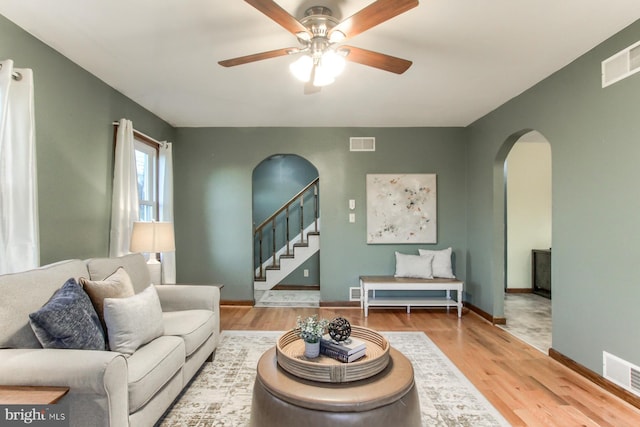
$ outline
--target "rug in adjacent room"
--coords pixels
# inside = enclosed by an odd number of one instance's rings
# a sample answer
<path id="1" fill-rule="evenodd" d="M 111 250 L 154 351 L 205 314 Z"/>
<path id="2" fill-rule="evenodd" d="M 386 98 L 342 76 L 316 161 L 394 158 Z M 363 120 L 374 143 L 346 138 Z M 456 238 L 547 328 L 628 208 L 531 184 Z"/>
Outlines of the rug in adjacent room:
<path id="1" fill-rule="evenodd" d="M 255 307 L 319 307 L 320 297 L 320 291 L 314 290 L 268 290 L 261 295 L 259 299 L 256 300 Z"/>
<path id="2" fill-rule="evenodd" d="M 159 424 L 163 427 L 247 426 L 249 422 L 254 378 L 257 361 L 264 352 L 275 344 L 282 332 L 238 331 L 224 331 L 213 363 L 206 363 L 190 385 Z M 423 426 L 466 426 L 471 427 L 510 426 L 496 410 L 423 332 L 383 332 L 392 346 L 407 356 L 414 366 L 416 384 L 421 404 Z"/>

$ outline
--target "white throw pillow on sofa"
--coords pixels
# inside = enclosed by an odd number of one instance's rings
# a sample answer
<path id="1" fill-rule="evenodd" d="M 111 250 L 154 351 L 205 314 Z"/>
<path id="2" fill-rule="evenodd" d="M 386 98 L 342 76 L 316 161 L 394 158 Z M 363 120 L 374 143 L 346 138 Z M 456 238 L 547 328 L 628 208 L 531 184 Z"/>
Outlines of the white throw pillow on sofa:
<path id="1" fill-rule="evenodd" d="M 403 254 L 397 251 L 395 252 L 396 260 L 396 264 L 395 277 L 421 278 L 426 279 L 433 279 L 432 269 L 433 255 L 417 255 Z"/>
<path id="2" fill-rule="evenodd" d="M 141 346 L 164 334 L 164 326 L 160 301 L 155 287 L 151 285 L 140 293 L 130 297 L 122 298 L 104 298 L 104 318 L 107 328 L 110 350 L 126 354 L 132 354 Z"/>
<path id="3" fill-rule="evenodd" d="M 451 260 L 452 248 L 450 247 L 442 250 L 431 250 L 419 249 L 420 255 L 433 255 L 433 262 L 432 264 L 433 276 L 439 278 L 445 278 L 456 279 L 452 271 L 452 264 Z"/>

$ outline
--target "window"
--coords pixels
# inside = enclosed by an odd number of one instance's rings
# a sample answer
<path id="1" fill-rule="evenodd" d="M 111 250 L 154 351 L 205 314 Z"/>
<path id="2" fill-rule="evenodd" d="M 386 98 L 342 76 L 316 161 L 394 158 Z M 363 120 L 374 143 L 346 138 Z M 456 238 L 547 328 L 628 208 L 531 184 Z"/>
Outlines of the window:
<path id="1" fill-rule="evenodd" d="M 156 144 L 152 144 L 142 139 L 135 133 L 135 151 L 139 205 L 139 221 L 150 221 L 158 219 L 158 148 Z"/>

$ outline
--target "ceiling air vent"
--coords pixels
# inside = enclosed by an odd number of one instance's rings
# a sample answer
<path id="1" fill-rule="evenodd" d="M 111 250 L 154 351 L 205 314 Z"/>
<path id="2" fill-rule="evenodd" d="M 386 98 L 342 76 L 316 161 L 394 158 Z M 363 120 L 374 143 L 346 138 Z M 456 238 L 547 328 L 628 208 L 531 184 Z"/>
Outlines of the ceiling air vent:
<path id="1" fill-rule="evenodd" d="M 602 88 L 606 87 L 627 77 L 635 73 L 640 71 L 640 41 L 634 44 L 610 57 L 602 62 Z"/>
<path id="2" fill-rule="evenodd" d="M 635 394 L 640 396 L 640 368 L 624 360 L 605 351 L 603 351 L 603 376 L 607 379 Z"/>
<path id="3" fill-rule="evenodd" d="M 350 151 L 375 151 L 375 137 L 350 137 Z"/>

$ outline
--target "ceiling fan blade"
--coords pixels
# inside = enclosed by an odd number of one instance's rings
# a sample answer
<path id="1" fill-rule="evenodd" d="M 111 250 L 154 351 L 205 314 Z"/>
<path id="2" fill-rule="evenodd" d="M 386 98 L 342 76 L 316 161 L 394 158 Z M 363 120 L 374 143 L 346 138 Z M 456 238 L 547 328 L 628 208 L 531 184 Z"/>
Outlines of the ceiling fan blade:
<path id="1" fill-rule="evenodd" d="M 412 61 L 407 60 L 376 52 L 351 46 L 342 46 L 337 50 L 340 52 L 347 52 L 345 59 L 349 61 L 391 72 L 398 74 L 402 74 L 412 65 Z"/>
<path id="2" fill-rule="evenodd" d="M 419 0 L 377 0 L 350 17 L 344 20 L 334 27 L 330 32 L 329 38 L 332 32 L 339 31 L 347 37 L 345 38 L 351 38 L 369 29 L 390 19 L 419 5 Z"/>
<path id="3" fill-rule="evenodd" d="M 291 33 L 295 35 L 302 32 L 311 35 L 307 29 L 296 19 L 285 10 L 272 0 L 244 0 L 248 3 L 274 21 Z"/>
<path id="4" fill-rule="evenodd" d="M 229 59 L 217 62 L 222 66 L 226 67 L 230 67 L 244 64 L 276 57 L 283 56 L 298 52 L 300 50 L 297 48 L 283 48 L 270 51 Z"/>

